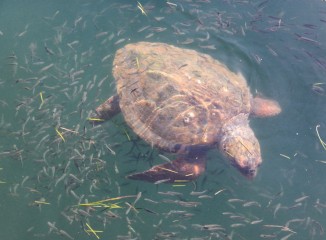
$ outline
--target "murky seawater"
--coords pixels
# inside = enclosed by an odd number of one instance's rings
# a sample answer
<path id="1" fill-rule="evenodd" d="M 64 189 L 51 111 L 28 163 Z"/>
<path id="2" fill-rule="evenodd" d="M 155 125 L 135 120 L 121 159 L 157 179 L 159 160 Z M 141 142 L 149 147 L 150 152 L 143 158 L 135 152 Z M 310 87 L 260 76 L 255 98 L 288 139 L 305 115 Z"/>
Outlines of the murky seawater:
<path id="1" fill-rule="evenodd" d="M 135 1 L 33 1 L 5 0 L 0 2 L 0 179 L 1 239 L 111 239 L 324 239 L 326 196 L 325 186 L 326 152 L 322 145 L 322 139 L 326 142 L 326 58 L 326 2 L 321 0 L 303 1 L 245 1 L 189 1 L 139 1 L 140 5 Z M 228 65 L 233 71 L 241 71 L 246 77 L 253 94 L 258 94 L 277 100 L 283 108 L 282 115 L 267 119 L 252 119 L 251 125 L 260 141 L 264 161 L 256 178 L 250 182 L 228 165 L 217 151 L 209 151 L 207 171 L 196 182 L 177 185 L 160 184 L 156 185 L 125 179 L 126 175 L 136 170 L 140 171 L 165 161 L 158 155 L 172 156 L 153 149 L 134 135 L 120 116 L 107 123 L 94 128 L 86 121 L 93 109 L 115 92 L 115 84 L 111 72 L 115 51 L 128 43 L 138 41 L 163 42 L 209 54 Z"/>

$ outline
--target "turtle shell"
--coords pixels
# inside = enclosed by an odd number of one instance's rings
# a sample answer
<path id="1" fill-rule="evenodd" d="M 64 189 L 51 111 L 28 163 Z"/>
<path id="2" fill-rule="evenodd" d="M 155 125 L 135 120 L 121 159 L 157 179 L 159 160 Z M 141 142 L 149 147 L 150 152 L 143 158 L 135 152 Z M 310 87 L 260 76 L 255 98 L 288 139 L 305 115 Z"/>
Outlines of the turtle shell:
<path id="1" fill-rule="evenodd" d="M 249 115 L 251 95 L 245 79 L 240 73 L 237 74 L 231 71 L 223 64 L 208 55 L 193 50 L 185 49 L 162 43 L 137 42 L 139 43 L 129 44 L 117 51 L 114 61 L 113 74 L 117 82 L 117 90 L 120 100 L 119 104 L 125 120 L 137 135 L 154 146 L 174 152 L 179 150 L 181 146 L 210 146 L 216 144 L 219 140 L 219 135 L 224 124 L 230 119 L 243 114 Z"/>

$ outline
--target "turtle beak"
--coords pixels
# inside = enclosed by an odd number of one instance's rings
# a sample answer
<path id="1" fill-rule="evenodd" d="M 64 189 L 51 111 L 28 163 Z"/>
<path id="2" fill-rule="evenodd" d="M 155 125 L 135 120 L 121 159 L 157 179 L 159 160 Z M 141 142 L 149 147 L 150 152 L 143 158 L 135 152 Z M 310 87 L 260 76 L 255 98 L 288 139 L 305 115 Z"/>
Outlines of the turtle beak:
<path id="1" fill-rule="evenodd" d="M 245 167 L 247 168 L 238 168 L 239 170 L 247 179 L 252 180 L 256 177 L 257 173 L 257 169 L 253 168 Z"/>
<path id="2" fill-rule="evenodd" d="M 244 176 L 248 179 L 252 180 L 253 179 L 256 177 L 258 170 L 259 167 L 261 163 L 261 159 L 260 156 L 252 157 L 245 156 L 241 156 L 237 158 L 231 157 L 229 155 L 229 159 L 230 161 L 232 166 L 233 166 Z"/>
<path id="3" fill-rule="evenodd" d="M 261 159 L 258 155 L 256 158 L 254 157 L 247 158 L 243 157 L 240 158 L 235 160 L 234 164 L 235 166 L 240 172 L 243 175 L 247 178 L 251 180 L 254 179 L 257 174 L 258 170 L 259 167 L 261 162 Z"/>

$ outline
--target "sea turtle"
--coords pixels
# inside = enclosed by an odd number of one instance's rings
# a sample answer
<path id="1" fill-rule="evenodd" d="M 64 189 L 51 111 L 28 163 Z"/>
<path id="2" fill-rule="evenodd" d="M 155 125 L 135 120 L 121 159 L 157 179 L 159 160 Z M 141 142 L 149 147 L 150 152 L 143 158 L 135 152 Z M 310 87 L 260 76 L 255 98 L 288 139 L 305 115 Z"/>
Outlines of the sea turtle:
<path id="1" fill-rule="evenodd" d="M 138 42 L 127 45 L 117 51 L 113 63 L 113 75 L 116 81 L 117 95 L 111 97 L 96 109 L 96 119 L 90 119 L 96 124 L 98 119 L 108 120 L 121 111 L 126 122 L 137 135 L 153 146 L 178 155 L 177 159 L 161 165 L 157 165 L 146 171 L 129 175 L 128 178 L 153 182 L 171 182 L 192 180 L 198 177 L 206 168 L 205 152 L 209 149 L 218 148 L 230 162 L 234 166 L 244 175 L 250 178 L 255 177 L 258 167 L 262 161 L 259 143 L 249 125 L 248 116 L 268 117 L 279 114 L 282 110 L 277 102 L 260 97 L 252 97 L 245 79 L 241 73 L 234 73 L 223 64 L 208 55 L 192 50 L 177 47 L 163 43 Z"/>

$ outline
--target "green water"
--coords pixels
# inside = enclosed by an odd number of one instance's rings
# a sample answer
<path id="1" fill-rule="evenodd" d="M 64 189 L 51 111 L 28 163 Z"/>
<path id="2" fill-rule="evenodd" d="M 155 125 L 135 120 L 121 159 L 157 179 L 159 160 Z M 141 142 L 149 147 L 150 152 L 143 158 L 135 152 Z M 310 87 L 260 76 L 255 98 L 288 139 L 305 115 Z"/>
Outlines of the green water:
<path id="1" fill-rule="evenodd" d="M 89 231 L 88 224 L 101 239 L 324 239 L 326 196 L 326 154 L 317 135 L 326 141 L 326 58 L 326 3 L 320 0 L 226 1 L 140 1 L 145 10 L 146 16 L 137 7 L 137 1 L 43 1 L 1 0 L 0 5 L 0 186 L 1 195 L 0 239 L 97 239 L 95 234 Z M 195 182 L 177 186 L 162 184 L 157 185 L 124 179 L 127 174 L 136 170 L 140 171 L 163 162 L 159 152 L 137 138 L 123 121 L 121 116 L 95 129 L 85 121 L 93 109 L 116 91 L 111 72 L 114 52 L 125 44 L 139 41 L 159 41 L 204 52 L 225 63 L 234 71 L 241 71 L 246 77 L 253 93 L 276 99 L 283 108 L 282 115 L 268 119 L 251 119 L 251 125 L 260 141 L 264 161 L 256 178 L 250 182 L 228 165 L 217 151 L 209 151 L 207 171 Z M 78 204 L 131 195 L 132 197 L 107 201 L 105 207 L 85 207 Z M 223 229 L 207 229 L 207 224 L 219 224 Z M 186 207 L 183 202 L 196 202 L 196 206 Z M 178 192 L 177 196 L 162 194 L 169 191 Z M 133 208 L 129 209 L 141 191 L 141 195 Z M 62 139 L 56 130 L 63 134 Z"/>

